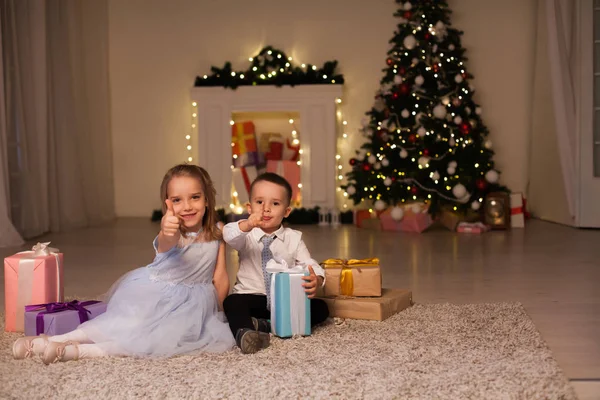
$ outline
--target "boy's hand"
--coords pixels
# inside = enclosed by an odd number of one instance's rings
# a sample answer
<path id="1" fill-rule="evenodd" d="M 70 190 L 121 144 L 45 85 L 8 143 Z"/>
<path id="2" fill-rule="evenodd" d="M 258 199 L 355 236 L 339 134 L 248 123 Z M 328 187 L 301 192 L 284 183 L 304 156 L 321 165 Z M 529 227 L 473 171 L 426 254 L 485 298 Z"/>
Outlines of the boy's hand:
<path id="1" fill-rule="evenodd" d="M 322 277 L 316 275 L 312 267 L 309 264 L 308 268 L 310 275 L 308 276 L 303 276 L 302 278 L 306 283 L 303 284 L 306 293 L 308 298 L 312 298 L 316 296 L 317 289 L 322 283 Z"/>
<path id="2" fill-rule="evenodd" d="M 174 211 L 173 204 L 171 200 L 167 199 L 165 201 L 167 208 L 167 210 L 161 221 L 161 230 L 164 236 L 173 238 L 174 239 L 178 239 L 180 235 L 180 231 L 181 221 L 180 217 L 176 216 Z"/>
<path id="3" fill-rule="evenodd" d="M 264 209 L 264 205 L 263 203 L 259 212 L 251 213 L 245 223 L 248 229 L 241 224 L 245 221 L 240 222 L 239 226 L 242 231 L 249 231 L 256 227 L 261 228 L 265 225 L 265 221 L 263 221 Z"/>

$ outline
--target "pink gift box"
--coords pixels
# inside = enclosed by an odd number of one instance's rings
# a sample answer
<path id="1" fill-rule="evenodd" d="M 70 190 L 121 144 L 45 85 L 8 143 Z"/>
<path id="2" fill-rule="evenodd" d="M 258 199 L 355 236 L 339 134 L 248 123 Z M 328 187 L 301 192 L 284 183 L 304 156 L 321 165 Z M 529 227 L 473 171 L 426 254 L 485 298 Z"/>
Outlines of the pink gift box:
<path id="1" fill-rule="evenodd" d="M 490 229 L 489 226 L 486 225 L 480 222 L 472 223 L 464 222 L 462 222 L 458 224 L 457 228 L 457 232 L 462 233 L 467 233 L 480 234 L 486 232 Z"/>
<path id="2" fill-rule="evenodd" d="M 31 304 L 58 302 L 63 302 L 63 254 L 52 248 L 48 247 L 49 242 L 36 244 L 32 250 L 15 254 L 4 259 L 5 279 L 5 331 L 24 332 L 24 322 L 25 306 Z"/>
<path id="3" fill-rule="evenodd" d="M 290 161 L 286 160 L 280 161 L 272 160 L 268 160 L 267 163 L 266 171 L 269 172 L 275 173 L 285 178 L 290 184 L 292 188 L 292 202 L 300 201 L 300 194 L 298 186 L 300 182 L 300 167 L 296 161 Z"/>
<path id="4" fill-rule="evenodd" d="M 394 220 L 391 216 L 391 207 L 385 210 L 380 216 L 382 229 L 386 231 L 393 231 L 414 232 L 421 233 L 432 225 L 433 221 L 430 214 L 428 212 L 428 206 L 421 206 L 418 210 L 414 210 L 415 204 L 410 204 L 402 206 L 398 206 L 403 208 L 404 212 L 404 217 L 400 220 Z"/>

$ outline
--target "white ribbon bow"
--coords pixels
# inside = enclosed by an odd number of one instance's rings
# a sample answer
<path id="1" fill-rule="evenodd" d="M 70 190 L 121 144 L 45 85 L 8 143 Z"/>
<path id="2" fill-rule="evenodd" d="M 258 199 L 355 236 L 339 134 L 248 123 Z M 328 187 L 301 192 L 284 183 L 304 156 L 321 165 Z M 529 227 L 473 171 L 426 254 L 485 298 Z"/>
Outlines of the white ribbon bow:
<path id="1" fill-rule="evenodd" d="M 273 258 L 268 261 L 266 267 L 266 271 L 272 274 L 279 273 L 303 273 L 308 271 L 305 265 L 299 264 L 291 268 L 284 259 L 279 259 Z"/>
<path id="2" fill-rule="evenodd" d="M 47 256 L 51 254 L 52 253 L 59 253 L 59 249 L 49 247 L 50 242 L 45 242 L 43 243 L 39 242 L 31 248 L 34 253 L 33 256 L 37 257 L 38 256 Z"/>

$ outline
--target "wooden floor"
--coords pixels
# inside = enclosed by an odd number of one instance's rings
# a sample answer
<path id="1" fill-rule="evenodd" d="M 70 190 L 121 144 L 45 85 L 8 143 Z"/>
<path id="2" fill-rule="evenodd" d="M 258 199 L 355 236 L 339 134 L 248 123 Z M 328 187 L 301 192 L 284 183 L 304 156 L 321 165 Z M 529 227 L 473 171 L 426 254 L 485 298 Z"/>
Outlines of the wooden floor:
<path id="1" fill-rule="evenodd" d="M 481 235 L 459 235 L 440 229 L 418 234 L 379 232 L 358 229 L 352 226 L 331 227 L 302 226 L 305 241 L 314 258 L 318 260 L 333 257 L 352 258 L 379 257 L 382 265 L 384 287 L 412 288 L 416 302 L 425 303 L 449 302 L 454 303 L 521 302 L 546 340 L 567 376 L 571 379 L 581 399 L 600 399 L 600 230 L 580 230 L 538 221 L 528 221 L 527 229 L 504 232 L 492 232 Z M 50 241 L 65 254 L 65 293 L 70 296 L 92 297 L 105 292 L 111 284 L 126 271 L 149 263 L 153 257 L 151 242 L 160 226 L 145 219 L 121 219 L 111 225 L 65 234 L 48 235 L 38 241 Z M 233 281 L 237 257 L 230 251 L 228 258 L 228 268 Z M 0 249 L 1 258 L 22 249 Z M 2 274 L 0 287 L 4 290 Z M 4 305 L 3 291 L 0 304 Z"/>

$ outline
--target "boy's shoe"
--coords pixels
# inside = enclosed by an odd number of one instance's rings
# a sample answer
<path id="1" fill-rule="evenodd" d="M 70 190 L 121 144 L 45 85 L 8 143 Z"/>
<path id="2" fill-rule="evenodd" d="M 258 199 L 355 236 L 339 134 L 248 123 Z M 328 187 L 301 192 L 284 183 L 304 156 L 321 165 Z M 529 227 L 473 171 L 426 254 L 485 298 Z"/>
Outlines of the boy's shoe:
<path id="1" fill-rule="evenodd" d="M 252 321 L 255 330 L 262 332 L 269 333 L 271 333 L 271 325 L 269 321 L 269 320 L 251 317 Z"/>
<path id="2" fill-rule="evenodd" d="M 260 350 L 268 347 L 270 343 L 270 334 L 256 330 L 245 328 L 243 329 L 239 329 L 236 335 L 236 343 L 241 350 L 245 354 L 252 354 L 257 352 Z"/>

